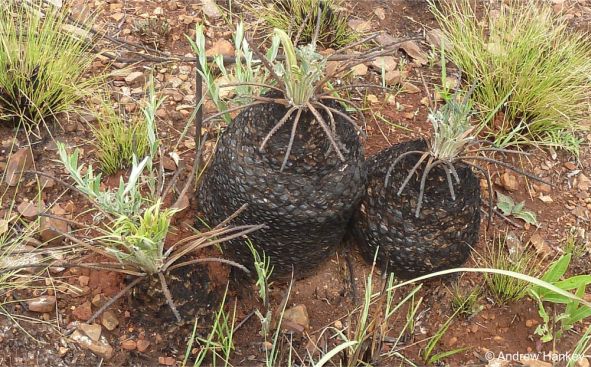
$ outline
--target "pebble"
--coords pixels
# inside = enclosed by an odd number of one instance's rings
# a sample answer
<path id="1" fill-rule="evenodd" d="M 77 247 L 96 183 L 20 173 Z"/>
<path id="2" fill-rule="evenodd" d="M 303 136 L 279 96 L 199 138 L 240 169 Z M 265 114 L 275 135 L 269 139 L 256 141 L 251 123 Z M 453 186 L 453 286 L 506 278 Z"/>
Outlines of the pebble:
<path id="1" fill-rule="evenodd" d="M 121 344 L 122 349 L 131 351 L 136 349 L 137 345 L 136 341 L 135 341 L 131 339 L 129 339 L 122 341 Z"/>
<path id="2" fill-rule="evenodd" d="M 58 232 L 69 233 L 69 226 L 67 222 L 60 220 L 46 217 L 42 217 L 40 221 L 40 226 L 39 230 L 40 236 L 43 242 L 46 242 L 54 246 L 59 246 L 63 240 L 63 236 Z"/>
<path id="3" fill-rule="evenodd" d="M 72 313 L 75 318 L 79 320 L 84 321 L 88 320 L 92 315 L 92 311 L 91 304 L 88 300 L 82 304 L 76 307 Z"/>
<path id="4" fill-rule="evenodd" d="M 538 321 L 533 319 L 530 319 L 526 320 L 526 327 L 530 328 L 537 325 L 538 323 Z"/>
<path id="5" fill-rule="evenodd" d="M 99 341 L 94 341 L 89 337 L 79 330 L 77 330 L 71 335 L 71 339 L 80 345 L 82 348 L 90 350 L 94 354 L 107 360 L 111 359 L 113 356 L 113 348 L 109 344 L 103 336 Z"/>
<path id="6" fill-rule="evenodd" d="M 45 204 L 42 199 L 41 201 L 24 201 L 18 205 L 17 210 L 23 217 L 30 220 L 34 219 L 41 213 L 45 211 Z"/>
<path id="7" fill-rule="evenodd" d="M 12 187 L 17 186 L 21 179 L 24 170 L 27 170 L 31 168 L 34 160 L 31 150 L 28 148 L 20 148 L 17 152 L 11 155 L 8 161 L 5 171 L 4 179 L 7 184 Z"/>
<path id="8" fill-rule="evenodd" d="M 289 309 L 285 310 L 283 318 L 296 324 L 301 326 L 305 329 L 309 329 L 309 317 L 306 306 L 303 304 L 299 304 Z"/>
<path id="9" fill-rule="evenodd" d="M 150 342 L 150 341 L 143 339 L 141 339 L 137 341 L 137 350 L 142 353 L 147 351 L 151 343 Z"/>
<path id="10" fill-rule="evenodd" d="M 93 341 L 99 341 L 101 335 L 102 329 L 100 325 L 96 324 L 89 324 L 81 323 L 78 327 L 79 331 L 80 330 Z"/>
<path id="11" fill-rule="evenodd" d="M 160 364 L 168 366 L 172 366 L 176 364 L 176 362 L 175 358 L 171 357 L 164 357 L 162 356 L 158 358 L 159 365 Z"/>
<path id="12" fill-rule="evenodd" d="M 137 87 L 142 86 L 145 84 L 146 78 L 143 72 L 139 71 L 134 71 L 136 72 L 132 72 L 126 76 L 124 80 L 129 86 L 133 87 Z"/>
<path id="13" fill-rule="evenodd" d="M 42 296 L 32 299 L 28 300 L 27 304 L 30 311 L 34 312 L 43 313 L 50 313 L 55 310 L 56 302 L 56 297 L 52 296 Z"/>
<path id="14" fill-rule="evenodd" d="M 117 317 L 114 312 L 110 310 L 105 310 L 107 311 L 104 311 L 101 318 L 101 322 L 102 324 L 107 330 L 112 331 L 119 325 L 119 321 Z"/>

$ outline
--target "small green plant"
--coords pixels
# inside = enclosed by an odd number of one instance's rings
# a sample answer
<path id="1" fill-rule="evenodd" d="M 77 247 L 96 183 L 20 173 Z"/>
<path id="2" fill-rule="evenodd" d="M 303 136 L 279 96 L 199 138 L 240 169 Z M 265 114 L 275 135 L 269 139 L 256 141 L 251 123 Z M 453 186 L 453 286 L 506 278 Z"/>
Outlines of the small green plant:
<path id="1" fill-rule="evenodd" d="M 160 200 L 144 210 L 142 214 L 130 217 L 123 215 L 116 219 L 109 231 L 110 235 L 104 238 L 105 242 L 111 245 L 106 250 L 113 254 L 120 262 L 128 264 L 133 264 L 142 270 L 150 274 L 157 273 L 164 264 L 166 257 L 164 246 L 164 242 L 168 233 L 171 219 L 177 211 L 173 209 L 162 209 Z"/>
<path id="2" fill-rule="evenodd" d="M 100 172 L 96 175 L 92 165 L 84 166 L 84 164 L 79 164 L 79 150 L 76 148 L 72 154 L 68 154 L 65 146 L 62 142 L 57 142 L 58 153 L 61 161 L 69 175 L 75 182 L 77 189 L 95 203 L 102 211 L 116 216 L 123 215 L 130 217 L 139 215 L 141 207 L 145 203 L 145 199 L 142 195 L 139 189 L 139 179 L 148 161 L 149 157 L 144 158 L 141 162 L 137 162 L 137 159 L 133 159 L 131 173 L 126 184 L 121 176 L 119 186 L 117 190 L 101 189 L 102 176 Z M 86 167 L 86 173 L 82 172 Z"/>
<path id="3" fill-rule="evenodd" d="M 0 120 L 8 120 L 31 127 L 36 127 L 41 123 L 53 121 L 58 114 L 74 111 L 79 101 L 85 96 L 90 95 L 99 77 L 84 78 L 83 75 L 90 65 L 95 56 L 90 52 L 93 43 L 68 23 L 68 14 L 66 7 L 58 8 L 51 6 L 42 14 L 39 10 L 44 1 L 34 0 L 31 5 L 14 0 L 6 0 L 0 7 Z M 87 26 L 92 25 L 92 19 L 85 19 L 81 21 Z"/>
<path id="4" fill-rule="evenodd" d="M 158 49 L 170 34 L 171 28 L 170 24 L 167 19 L 163 18 L 150 17 L 150 18 L 136 20 L 133 24 L 133 30 L 143 43 Z"/>
<path id="5" fill-rule="evenodd" d="M 214 63 L 222 74 L 222 78 L 216 79 L 214 70 L 208 62 L 206 55 L 204 27 L 202 24 L 197 25 L 195 39 L 188 38 L 189 43 L 198 57 L 200 67 L 199 72 L 207 87 L 208 94 L 227 124 L 231 122 L 229 110 L 249 104 L 252 100 L 252 96 L 257 96 L 267 91 L 270 87 L 264 83 L 268 83 L 270 72 L 259 63 L 254 61 L 253 50 L 245 38 L 244 27 L 243 23 L 239 23 L 234 34 L 234 40 L 236 63 L 232 68 L 226 68 L 222 54 L 214 57 Z M 277 55 L 279 45 L 278 40 L 274 40 L 271 47 L 266 54 L 268 60 L 274 61 Z M 222 89 L 232 87 L 236 95 L 228 101 L 222 97 Z M 218 80 L 225 80 L 226 84 L 219 84 Z"/>
<path id="6" fill-rule="evenodd" d="M 521 253 L 517 254 L 510 254 L 506 249 L 505 242 L 499 239 L 494 241 L 488 245 L 483 256 L 480 260 L 484 267 L 514 272 L 531 276 L 537 276 L 541 273 L 540 268 L 540 264 L 533 252 L 529 250 L 525 250 Z M 527 293 L 530 282 L 518 278 L 496 273 L 489 274 L 484 274 L 485 283 L 492 298 L 499 304 L 503 305 L 508 303 L 517 301 L 524 297 Z"/>
<path id="7" fill-rule="evenodd" d="M 478 286 L 467 289 L 463 287 L 457 281 L 452 287 L 451 291 L 452 297 L 451 306 L 454 312 L 461 316 L 468 317 L 468 318 L 472 317 L 482 310 L 484 306 L 477 304 L 481 296 L 482 292 L 481 288 Z"/>
<path id="8" fill-rule="evenodd" d="M 569 359 L 567 363 L 567 367 L 571 367 L 580 366 L 579 361 L 584 356 L 588 356 L 591 349 L 591 326 L 587 326 L 586 330 L 577 343 L 571 353 L 574 356 L 581 356 L 581 358 L 573 358 Z"/>
<path id="9" fill-rule="evenodd" d="M 538 302 L 538 312 L 543 321 L 536 329 L 535 334 L 540 335 L 543 342 L 548 342 L 554 339 L 559 339 L 577 323 L 591 316 L 591 308 L 576 300 L 570 299 L 549 290 L 536 286 L 532 286 L 529 291 L 530 295 Z M 562 279 L 567 271 L 571 261 L 572 253 L 566 253 L 553 263 L 549 267 L 541 279 L 565 291 L 575 290 L 575 295 L 582 298 L 585 294 L 586 288 L 591 282 L 591 275 L 577 275 L 566 279 Z M 544 302 L 554 304 L 564 304 L 564 311 L 556 315 L 547 313 Z"/>
<path id="10" fill-rule="evenodd" d="M 290 36 L 295 37 L 299 36 L 299 41 L 304 44 L 312 42 L 317 27 L 318 27 L 318 33 L 317 40 L 319 44 L 325 47 L 339 48 L 347 45 L 357 40 L 359 35 L 348 26 L 347 21 L 347 17 L 341 14 L 342 0 L 274 0 L 270 2 L 258 0 L 258 8 L 250 10 L 256 11 L 271 27 L 290 30 Z M 317 26 L 319 16 L 320 14 L 319 25 Z"/>
<path id="11" fill-rule="evenodd" d="M 468 83 L 479 83 L 471 99 L 486 113 L 495 109 L 500 103 L 503 107 L 494 118 L 484 123 L 486 133 L 501 147 L 524 144 L 560 147 L 578 155 L 579 142 L 572 132 L 581 128 L 581 123 L 588 117 L 588 101 L 591 94 L 591 80 L 587 77 L 591 72 L 591 46 L 586 35 L 578 33 L 569 28 L 566 20 L 557 17 L 550 6 L 541 6 L 539 2 L 529 1 L 510 1 L 502 6 L 497 14 L 486 8 L 482 19 L 468 0 L 435 2 L 430 0 L 430 8 L 438 21 L 445 37 L 453 46 L 447 52 L 449 59 L 463 71 Z"/>
<path id="12" fill-rule="evenodd" d="M 515 203 L 513 199 L 509 196 L 503 194 L 499 192 L 496 192 L 497 198 L 497 208 L 506 216 L 512 216 L 523 220 L 527 223 L 533 225 L 538 225 L 536 213 L 530 211 L 525 208 L 525 202 Z"/>
<path id="13" fill-rule="evenodd" d="M 443 359 L 465 351 L 467 349 L 466 347 L 458 348 L 448 351 L 441 352 L 433 354 L 435 349 L 451 325 L 452 322 L 458 314 L 460 310 L 456 310 L 441 326 L 437 331 L 428 341 L 425 347 L 422 352 L 422 357 L 426 364 L 431 365 L 436 364 L 443 360 Z"/>
<path id="14" fill-rule="evenodd" d="M 223 362 L 223 366 L 229 366 L 231 354 L 234 349 L 233 337 L 236 312 L 236 304 L 235 302 L 231 314 L 226 313 L 225 309 L 227 292 L 227 286 L 223 298 L 217 311 L 210 332 L 206 338 L 197 337 L 196 334 L 198 322 L 195 320 L 193 331 L 188 343 L 182 367 L 186 366 L 195 341 L 199 341 L 200 348 L 193 364 L 194 367 L 201 367 L 208 354 L 211 354 L 211 366 L 217 366 L 218 358 Z"/>
<path id="15" fill-rule="evenodd" d="M 261 255 L 249 240 L 247 244 L 253 256 L 253 262 L 257 276 L 256 284 L 255 284 L 258 291 L 259 297 L 263 304 L 265 315 L 262 314 L 260 310 L 254 310 L 261 323 L 261 336 L 266 338 L 271 329 L 272 317 L 272 313 L 269 302 L 269 288 L 270 284 L 269 281 L 274 267 L 270 263 L 270 259 L 263 251 Z"/>
<path id="16" fill-rule="evenodd" d="M 102 111 L 98 119 L 98 125 L 92 128 L 94 135 L 97 138 L 93 142 L 97 152 L 97 157 L 100 163 L 101 169 L 105 174 L 109 175 L 130 166 L 134 157 L 144 157 L 148 152 L 148 127 L 145 119 L 130 117 L 126 119 L 109 102 L 103 102 Z"/>

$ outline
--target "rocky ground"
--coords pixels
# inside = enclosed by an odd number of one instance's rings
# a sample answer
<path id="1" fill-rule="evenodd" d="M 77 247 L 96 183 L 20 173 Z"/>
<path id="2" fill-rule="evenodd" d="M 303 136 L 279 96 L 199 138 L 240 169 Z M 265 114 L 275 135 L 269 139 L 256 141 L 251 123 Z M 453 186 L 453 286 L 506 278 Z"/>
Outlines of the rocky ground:
<path id="1" fill-rule="evenodd" d="M 86 324 L 92 313 L 126 285 L 122 274 L 73 267 L 48 271 L 36 287 L 10 293 L 4 307 L 15 319 L 0 316 L 0 366 L 132 366 L 181 365 L 193 325 L 178 328 L 163 321 L 141 317 L 147 310 L 128 296 L 118 301 L 94 323 Z M 360 32 L 383 31 L 378 42 L 407 37 L 420 37 L 424 40 L 406 43 L 394 54 L 352 69 L 351 81 L 381 83 L 383 64 L 385 82 L 397 92 L 388 96 L 375 92 L 357 92 L 350 97 L 364 106 L 368 137 L 365 143 L 368 156 L 398 142 L 428 135 L 431 125 L 426 121 L 428 100 L 421 77 L 429 87 L 439 83 L 440 71 L 431 49 L 437 38 L 436 23 L 423 0 L 366 1 L 345 1 L 350 26 Z M 498 236 L 506 234 L 514 251 L 533 250 L 546 262 L 563 251 L 564 240 L 571 231 L 589 243 L 591 212 L 591 132 L 586 131 L 579 160 L 563 152 L 533 150 L 529 158 L 500 157 L 550 182 L 555 186 L 534 183 L 511 172 L 490 165 L 495 189 L 511 196 L 516 202 L 524 201 L 527 208 L 537 214 L 539 227 L 495 216 L 491 228 L 482 223 L 481 240 L 467 266 L 478 265 L 478 256 Z M 232 9 L 231 16 L 212 5 L 212 0 L 151 0 L 99 0 L 87 2 L 88 7 L 74 6 L 74 18 L 82 11 L 98 12 L 97 29 L 130 44 L 154 48 L 166 56 L 194 57 L 184 35 L 194 37 L 196 23 L 205 23 L 209 54 L 233 55 L 231 18 L 242 14 L 248 23 L 256 19 L 244 11 L 243 0 L 219 4 Z M 157 91 L 168 98 L 157 112 L 159 135 L 169 155 L 163 158 L 168 177 L 184 167 L 190 167 L 195 153 L 194 126 L 187 124 L 196 102 L 195 64 L 191 62 L 146 60 L 136 54 L 156 53 L 112 42 L 105 38 L 98 43 L 105 52 L 121 58 L 114 60 L 101 54 L 93 63 L 91 72 L 110 71 L 107 87 L 125 112 L 136 114 L 145 95 L 145 84 L 153 70 Z M 467 348 L 445 360 L 450 365 L 501 365 L 487 360 L 488 353 L 568 352 L 589 322 L 579 325 L 555 346 L 542 344 L 533 332 L 540 321 L 536 304 L 528 299 L 501 308 L 485 296 L 479 302 L 483 310 L 470 319 L 458 318 L 453 322 L 437 350 Z M 288 336 L 296 351 L 315 350 L 309 346 L 335 343 L 320 331 L 331 325 L 340 330 L 351 326 L 350 316 L 355 309 L 352 294 L 363 295 L 364 281 L 371 269 L 354 251 L 352 265 L 355 277 L 353 293 L 344 252 L 340 250 L 310 277 L 295 282 L 288 302 Z M 13 176 L 24 168 L 49 172 L 67 181 L 63 168 L 57 162 L 56 143 L 45 135 L 30 138 L 6 126 L 0 126 L 0 169 L 5 172 L 3 189 L 25 220 L 34 221 L 42 209 L 33 204 L 39 189 L 33 175 Z M 424 306 L 401 353 L 421 365 L 420 350 L 452 313 L 450 306 L 452 281 L 468 288 L 482 284 L 481 276 L 468 275 L 457 278 L 429 281 L 421 291 Z M 250 312 L 260 306 L 249 288 L 233 284 L 226 305 L 236 305 L 235 353 L 231 363 L 236 366 L 263 366 L 265 344 L 259 335 L 260 323 Z M 90 224 L 90 205 L 79 195 L 51 179 L 41 179 L 43 205 L 54 214 Z M 97 123 L 89 112 L 63 118 L 52 133 L 53 138 L 81 150 L 82 161 L 96 163 L 90 124 Z M 574 28 L 589 32 L 591 16 L 590 0 L 551 0 L 556 12 L 569 19 Z M 203 300 L 203 310 L 213 310 L 228 279 L 228 270 L 216 264 L 203 269 L 204 282 L 211 291 Z M 187 208 L 175 218 L 171 244 L 190 234 L 195 223 L 197 202 L 187 197 Z M 51 229 L 56 226 L 65 233 L 75 229 L 63 222 L 44 219 L 29 246 L 50 240 L 49 247 L 68 243 Z M 205 126 L 211 138 L 205 145 L 205 156 L 211 156 L 221 125 L 217 122 Z M 277 282 L 271 286 L 271 306 L 278 308 L 288 285 Z M 577 260 L 573 271 L 587 275 L 591 270 L 589 250 Z M 207 334 L 212 312 L 197 319 L 198 333 Z M 68 251 L 53 255 L 67 260 L 80 255 Z M 17 258 L 27 263 L 35 262 L 43 254 Z M 406 309 L 391 324 L 394 329 L 404 321 Z M 0 214 L 2 218 L 11 204 L 4 199 Z M 203 109 L 206 115 L 216 111 L 209 101 Z M 529 366 L 550 366 L 549 362 L 524 363 Z M 113 175 L 108 184 L 117 185 L 119 175 Z M 184 181 L 188 172 L 181 172 L 179 183 Z M 188 125 L 188 135 L 178 139 Z M 589 366 L 589 360 L 583 360 L 579 366 Z M 90 100 L 91 110 L 99 100 Z M 179 157 L 179 166 L 172 157 Z"/>

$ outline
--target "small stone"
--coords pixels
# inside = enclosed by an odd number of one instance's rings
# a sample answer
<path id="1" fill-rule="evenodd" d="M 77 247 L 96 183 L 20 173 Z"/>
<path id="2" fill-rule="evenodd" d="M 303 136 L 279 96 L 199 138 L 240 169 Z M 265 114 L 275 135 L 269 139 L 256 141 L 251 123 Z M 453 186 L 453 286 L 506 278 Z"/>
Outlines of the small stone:
<path id="1" fill-rule="evenodd" d="M 451 337 L 447 342 L 447 346 L 450 347 L 454 346 L 457 343 L 458 339 L 458 338 L 454 336 L 455 337 Z"/>
<path id="2" fill-rule="evenodd" d="M 380 70 L 384 69 L 386 72 L 395 70 L 398 64 L 397 63 L 396 59 L 392 56 L 381 56 L 376 58 L 370 63 L 379 70 Z"/>
<path id="3" fill-rule="evenodd" d="M 125 77 L 125 81 L 129 86 L 134 87 L 139 87 L 144 85 L 146 80 L 146 78 L 143 72 L 139 71 L 136 71 L 129 74 Z"/>
<path id="4" fill-rule="evenodd" d="M 46 217 L 42 217 L 40 221 L 40 228 L 39 230 L 42 241 L 50 244 L 54 246 L 59 246 L 63 240 L 63 236 L 59 232 L 65 233 L 69 233 L 69 226 L 67 222 L 60 220 Z"/>
<path id="5" fill-rule="evenodd" d="M 539 360 L 532 359 L 527 356 L 521 356 L 519 360 L 519 361 L 523 367 L 552 367 L 553 365 L 552 363 Z"/>
<path id="6" fill-rule="evenodd" d="M 445 51 L 449 51 L 453 49 L 453 45 L 451 43 L 443 33 L 440 29 L 433 29 L 426 33 L 426 38 L 427 42 L 437 49 L 440 49 L 443 42 Z"/>
<path id="7" fill-rule="evenodd" d="M 55 310 L 56 302 L 56 296 L 42 296 L 32 299 L 28 300 L 27 304 L 29 310 L 33 312 L 44 313 L 50 313 Z"/>
<path id="8" fill-rule="evenodd" d="M 99 341 L 94 341 L 89 337 L 79 330 L 77 330 L 71 335 L 71 339 L 80 345 L 82 348 L 90 350 L 94 354 L 107 360 L 111 359 L 113 356 L 113 348 L 109 344 L 103 336 Z"/>
<path id="9" fill-rule="evenodd" d="M 123 19 L 124 15 L 123 13 L 119 12 L 117 13 L 115 13 L 111 15 L 111 18 L 117 22 L 121 21 Z"/>
<path id="10" fill-rule="evenodd" d="M 541 236 L 539 233 L 535 233 L 530 237 L 529 242 L 535 249 L 537 253 L 544 256 L 544 257 L 549 255 L 553 252 L 549 245 L 546 242 Z"/>
<path id="11" fill-rule="evenodd" d="M 385 81 L 388 86 L 398 85 L 401 84 L 405 76 L 404 73 L 399 70 L 393 70 L 386 72 L 384 76 Z"/>
<path id="12" fill-rule="evenodd" d="M 135 341 L 131 339 L 128 339 L 121 342 L 121 347 L 122 349 L 131 351 L 136 349 L 137 345 L 136 341 Z"/>
<path id="13" fill-rule="evenodd" d="M 284 319 L 292 322 L 303 327 L 305 329 L 309 329 L 309 317 L 306 306 L 301 304 L 286 310 L 284 314 Z"/>
<path id="14" fill-rule="evenodd" d="M 340 320 L 336 320 L 334 323 L 334 327 L 337 329 L 343 329 L 343 325 L 341 321 Z"/>
<path id="15" fill-rule="evenodd" d="M 104 327 L 109 331 L 113 331 L 119 324 L 119 321 L 117 317 L 114 312 L 110 310 L 105 310 L 107 311 L 104 311 L 101 318 L 101 322 Z"/>
<path id="16" fill-rule="evenodd" d="M 409 56 L 413 59 L 416 64 L 421 65 L 426 65 L 428 61 L 427 56 L 420 48 L 418 44 L 414 41 L 407 41 L 400 44 L 400 48 Z"/>
<path id="17" fill-rule="evenodd" d="M 402 85 L 403 87 L 403 91 L 410 94 L 415 94 L 420 92 L 420 88 L 408 82 L 404 82 Z"/>
<path id="18" fill-rule="evenodd" d="M 578 167 L 577 166 L 574 162 L 572 162 L 569 161 L 564 163 L 564 167 L 569 170 L 574 170 Z"/>
<path id="19" fill-rule="evenodd" d="M 215 56 L 217 55 L 230 56 L 230 57 L 235 55 L 235 50 L 233 44 L 228 41 L 224 39 L 220 39 L 215 42 L 214 43 L 211 48 L 206 51 L 206 56 Z"/>
<path id="20" fill-rule="evenodd" d="M 591 181 L 588 177 L 581 173 L 581 174 L 577 176 L 576 181 L 575 187 L 581 191 L 586 192 L 584 191 L 588 191 L 591 186 Z"/>
<path id="21" fill-rule="evenodd" d="M 18 205 L 17 210 L 23 217 L 30 220 L 34 219 L 41 213 L 45 211 L 45 204 L 42 200 L 40 201 L 24 201 Z"/>
<path id="22" fill-rule="evenodd" d="M 177 168 L 176 164 L 173 159 L 166 155 L 161 157 L 162 161 L 163 168 L 167 171 L 175 171 Z"/>
<path id="23" fill-rule="evenodd" d="M 60 348 L 59 346 L 58 353 L 60 357 L 63 357 L 68 353 L 69 349 L 65 347 L 61 346 Z"/>
<path id="24" fill-rule="evenodd" d="M 545 203 L 550 203 L 554 201 L 551 196 L 542 194 L 540 194 L 539 197 L 540 200 Z"/>
<path id="25" fill-rule="evenodd" d="M 579 358 L 576 363 L 576 367 L 589 367 L 590 365 L 589 359 L 584 357 L 579 357 Z"/>
<path id="26" fill-rule="evenodd" d="M 266 341 L 262 343 L 263 350 L 269 351 L 273 349 L 273 344 L 271 342 L 267 341 Z"/>
<path id="27" fill-rule="evenodd" d="M 203 13 L 208 17 L 215 19 L 219 18 L 223 15 L 222 14 L 215 2 L 215 0 L 201 0 Z"/>
<path id="28" fill-rule="evenodd" d="M 142 353 L 146 352 L 151 344 L 150 341 L 143 339 L 141 339 L 137 341 L 137 350 Z"/>
<path id="29" fill-rule="evenodd" d="M 379 102 L 378 97 L 372 94 L 370 94 L 366 96 L 367 100 L 370 104 L 378 104 Z"/>
<path id="30" fill-rule="evenodd" d="M 504 340 L 505 339 L 501 336 L 497 336 L 499 335 L 493 337 L 493 339 L 494 341 L 499 342 Z"/>
<path id="31" fill-rule="evenodd" d="M 525 325 L 526 323 L 526 327 L 530 328 L 534 326 L 538 325 L 538 321 L 534 319 L 527 319 Z"/>
<path id="32" fill-rule="evenodd" d="M 93 305 L 97 308 L 99 308 L 103 306 L 109 300 L 102 294 L 96 294 L 92 299 L 92 305 Z"/>
<path id="33" fill-rule="evenodd" d="M 349 27 L 355 31 L 359 33 L 365 33 L 371 30 L 371 25 L 370 21 L 365 21 L 358 19 L 350 19 L 348 22 Z"/>
<path id="34" fill-rule="evenodd" d="M 88 300 L 82 304 L 76 307 L 72 313 L 75 318 L 79 320 L 84 321 L 89 320 L 92 315 L 92 311 L 91 304 Z"/>
<path id="35" fill-rule="evenodd" d="M 83 287 L 88 286 L 90 278 L 88 276 L 82 275 L 80 276 L 79 277 L 79 283 L 81 287 Z"/>
<path id="36" fill-rule="evenodd" d="M 368 67 L 364 64 L 360 64 L 353 66 L 351 69 L 354 76 L 364 76 L 366 75 L 368 71 Z"/>
<path id="37" fill-rule="evenodd" d="M 96 324 L 89 324 L 81 323 L 78 327 L 79 331 L 80 330 L 92 340 L 95 341 L 99 341 L 101 335 L 102 329 L 100 325 Z"/>
<path id="38" fill-rule="evenodd" d="M 552 192 L 552 188 L 550 185 L 542 183 L 534 183 L 533 186 L 534 190 L 535 190 L 538 192 L 545 193 L 547 194 Z"/>
<path id="39" fill-rule="evenodd" d="M 168 366 L 172 366 L 176 364 L 176 360 L 172 357 L 164 357 L 162 356 L 158 358 L 159 365 L 160 364 Z"/>
<path id="40" fill-rule="evenodd" d="M 478 325 L 474 324 L 470 327 L 470 331 L 473 333 L 476 333 L 479 329 Z"/>
<path id="41" fill-rule="evenodd" d="M 31 150 L 28 148 L 20 148 L 17 152 L 11 155 L 6 166 L 4 179 L 7 184 L 12 187 L 16 186 L 21 180 L 24 171 L 32 167 L 33 161 L 33 156 Z"/>
<path id="42" fill-rule="evenodd" d="M 504 172 L 501 176 L 501 183 L 504 188 L 509 191 L 517 191 L 519 188 L 519 184 L 516 176 L 508 172 Z"/>
<path id="43" fill-rule="evenodd" d="M 379 7 L 374 10 L 374 14 L 381 20 L 385 20 L 385 12 L 384 8 L 380 7 Z"/>

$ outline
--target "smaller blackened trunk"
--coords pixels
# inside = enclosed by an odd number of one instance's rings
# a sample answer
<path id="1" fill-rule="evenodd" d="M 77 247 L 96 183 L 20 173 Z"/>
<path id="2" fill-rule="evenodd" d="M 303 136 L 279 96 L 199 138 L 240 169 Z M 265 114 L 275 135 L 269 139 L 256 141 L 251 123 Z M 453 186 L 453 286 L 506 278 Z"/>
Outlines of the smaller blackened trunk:
<path id="1" fill-rule="evenodd" d="M 372 261 L 379 247 L 378 263 L 402 278 L 410 278 L 462 265 L 470 255 L 471 249 L 478 241 L 481 202 L 479 181 L 470 168 L 461 162 L 454 165 L 460 179 L 459 185 L 454 180 L 455 200 L 451 198 L 445 172 L 442 167 L 438 166 L 430 171 L 425 186 L 423 206 L 417 219 L 415 215 L 421 179 L 425 166 L 425 162 L 416 172 L 400 195 L 397 195 L 398 190 L 419 158 L 421 154 L 409 154 L 394 167 L 387 187 L 385 187 L 385 179 L 388 169 L 398 156 L 409 151 L 426 151 L 426 141 L 416 140 L 395 145 L 368 159 L 368 190 L 353 221 L 353 233 L 366 260 Z"/>

